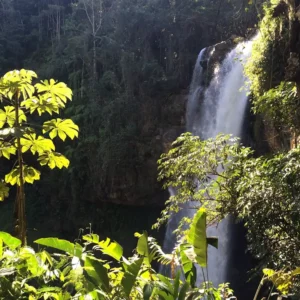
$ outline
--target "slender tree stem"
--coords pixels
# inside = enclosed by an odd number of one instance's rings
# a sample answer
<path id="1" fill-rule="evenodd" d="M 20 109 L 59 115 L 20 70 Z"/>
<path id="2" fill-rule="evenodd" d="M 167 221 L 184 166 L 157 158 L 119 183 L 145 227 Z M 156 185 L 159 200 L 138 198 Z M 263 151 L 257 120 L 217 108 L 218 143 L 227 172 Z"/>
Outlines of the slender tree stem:
<path id="1" fill-rule="evenodd" d="M 259 293 L 261 289 L 263 286 L 264 282 L 264 278 L 261 279 L 263 280 L 261 280 L 257 289 L 254 297 L 253 300 L 257 300 L 258 298 Z"/>
<path id="2" fill-rule="evenodd" d="M 15 213 L 16 223 L 15 228 L 17 237 L 22 241 L 22 245 L 26 245 L 26 226 L 25 203 L 24 179 L 23 161 L 22 150 L 19 132 L 21 127 L 19 121 L 19 98 L 18 95 L 15 104 L 15 119 L 16 117 L 15 123 L 16 133 L 18 134 L 17 141 L 17 154 L 18 158 L 19 176 L 19 185 L 17 185 L 17 192 L 15 208 Z"/>

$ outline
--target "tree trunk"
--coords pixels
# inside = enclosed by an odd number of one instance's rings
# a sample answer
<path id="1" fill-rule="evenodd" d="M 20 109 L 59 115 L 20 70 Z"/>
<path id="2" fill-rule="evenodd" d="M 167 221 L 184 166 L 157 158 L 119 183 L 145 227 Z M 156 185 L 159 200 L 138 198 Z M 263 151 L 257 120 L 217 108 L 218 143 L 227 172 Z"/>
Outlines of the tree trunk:
<path id="1" fill-rule="evenodd" d="M 23 160 L 21 143 L 20 138 L 18 135 L 17 140 L 17 154 L 18 158 L 19 176 L 20 181 L 18 186 L 17 184 L 17 191 L 15 207 L 15 223 L 16 221 L 15 228 L 16 235 L 21 241 L 23 246 L 26 245 L 26 225 L 25 202 L 24 179 Z M 20 132 L 19 113 L 19 101 L 20 100 L 16 99 L 15 110 L 15 127 L 16 133 Z"/>

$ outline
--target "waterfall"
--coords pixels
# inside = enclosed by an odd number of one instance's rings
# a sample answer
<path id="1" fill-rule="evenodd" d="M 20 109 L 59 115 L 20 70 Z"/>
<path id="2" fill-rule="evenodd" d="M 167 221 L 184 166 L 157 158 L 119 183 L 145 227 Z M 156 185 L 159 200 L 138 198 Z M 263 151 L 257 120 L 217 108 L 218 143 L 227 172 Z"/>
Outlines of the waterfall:
<path id="1" fill-rule="evenodd" d="M 204 48 L 199 55 L 195 67 L 189 93 L 186 118 L 187 130 L 199 136 L 203 139 L 214 137 L 219 133 L 233 134 L 238 137 L 241 135 L 245 110 L 247 105 L 247 96 L 248 90 L 243 70 L 243 63 L 250 57 L 252 45 L 252 41 L 240 43 L 228 54 L 220 65 L 215 67 L 212 79 L 208 87 L 204 91 L 203 76 L 203 59 L 207 52 Z M 208 236 L 217 236 L 219 239 L 219 249 L 209 246 L 208 253 L 208 268 L 209 280 L 217 285 L 228 281 L 227 277 L 228 261 L 230 257 L 230 244 L 231 240 L 230 231 L 230 221 L 226 219 L 216 226 L 207 229 Z M 177 228 L 178 223 L 182 216 L 188 216 L 192 217 L 195 212 L 190 209 L 183 209 L 179 214 L 174 216 L 169 222 L 167 227 L 165 245 L 166 250 L 170 250 L 174 244 L 174 234 L 171 233 Z M 169 189 L 171 196 L 175 191 Z"/>

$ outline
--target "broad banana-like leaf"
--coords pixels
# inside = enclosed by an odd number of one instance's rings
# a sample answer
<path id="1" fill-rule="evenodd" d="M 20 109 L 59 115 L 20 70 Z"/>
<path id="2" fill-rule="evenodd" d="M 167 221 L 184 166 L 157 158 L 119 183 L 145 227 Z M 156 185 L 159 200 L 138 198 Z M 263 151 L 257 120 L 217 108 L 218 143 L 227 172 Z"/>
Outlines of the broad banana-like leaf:
<path id="1" fill-rule="evenodd" d="M 151 296 L 153 292 L 153 285 L 152 285 L 148 283 L 144 286 L 143 291 L 143 300 L 150 300 Z"/>
<path id="2" fill-rule="evenodd" d="M 103 254 L 110 256 L 118 261 L 120 261 L 121 258 L 123 254 L 123 248 L 117 242 L 113 242 L 108 238 L 105 240 L 101 241 L 99 240 L 99 236 L 95 234 L 91 234 L 83 236 L 83 240 L 93 243 L 99 246 Z"/>
<path id="3" fill-rule="evenodd" d="M 104 291 L 108 292 L 110 291 L 109 280 L 107 270 L 102 264 L 100 261 L 95 258 L 87 256 L 85 260 L 84 267 L 84 268 L 88 274 L 93 280 L 96 286 L 100 284 Z"/>
<path id="4" fill-rule="evenodd" d="M 34 242 L 34 243 L 59 250 L 69 253 L 69 254 L 74 256 L 81 257 L 82 253 L 83 250 L 81 245 L 77 244 L 74 244 L 66 240 L 61 239 L 57 238 L 42 238 L 35 241 Z"/>
<path id="5" fill-rule="evenodd" d="M 124 259 L 123 267 L 125 271 L 125 273 L 121 283 L 124 289 L 125 294 L 129 297 L 136 280 L 137 277 L 141 268 L 144 258 L 140 258 L 132 262 L 127 261 Z"/>
<path id="6" fill-rule="evenodd" d="M 178 298 L 178 300 L 185 300 L 186 298 L 186 294 L 188 290 L 189 286 L 190 285 L 186 282 L 181 288 Z"/>
<path id="7" fill-rule="evenodd" d="M 21 246 L 21 240 L 18 239 L 5 232 L 0 232 L 0 238 L 7 247 L 13 250 Z"/>
<path id="8" fill-rule="evenodd" d="M 144 257 L 144 263 L 149 266 L 151 265 L 152 258 L 150 256 L 150 251 L 148 243 L 148 236 L 147 232 L 145 232 L 141 235 L 140 235 L 138 240 L 137 247 L 137 253 Z M 138 235 L 136 234 L 135 234 L 136 236 Z"/>
<path id="9" fill-rule="evenodd" d="M 207 267 L 207 247 L 206 226 L 206 212 L 204 208 L 200 208 L 194 217 L 192 223 L 188 232 L 187 239 L 190 244 L 194 247 L 194 251 L 196 255 L 195 259 L 200 266 L 203 267 Z"/>
<path id="10" fill-rule="evenodd" d="M 186 245 L 182 244 L 181 246 L 180 244 L 180 251 L 181 263 L 184 273 L 186 280 L 194 289 L 195 285 L 197 277 L 197 270 L 192 260 L 189 259 L 185 252 L 186 249 Z"/>
<path id="11" fill-rule="evenodd" d="M 173 293 L 174 299 L 176 299 L 178 295 L 180 284 L 180 271 L 178 271 L 174 280 L 173 283 L 174 288 Z"/>
<path id="12" fill-rule="evenodd" d="M 165 289 L 167 289 L 168 293 L 173 293 L 173 284 L 172 284 L 170 279 L 167 277 L 160 274 L 158 274 L 157 277 L 158 277 L 160 282 L 163 283 Z"/>

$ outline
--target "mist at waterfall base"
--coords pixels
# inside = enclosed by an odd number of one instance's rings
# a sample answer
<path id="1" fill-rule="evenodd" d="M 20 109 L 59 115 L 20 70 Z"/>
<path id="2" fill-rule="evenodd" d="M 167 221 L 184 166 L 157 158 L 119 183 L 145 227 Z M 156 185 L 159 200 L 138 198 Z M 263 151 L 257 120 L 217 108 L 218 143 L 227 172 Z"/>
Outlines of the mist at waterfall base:
<path id="1" fill-rule="evenodd" d="M 213 54 L 214 48 L 210 52 L 206 49 L 203 49 L 198 56 L 194 70 L 188 98 L 186 119 L 187 131 L 199 136 L 203 139 L 213 138 L 220 133 L 231 134 L 237 137 L 241 137 L 242 130 L 245 112 L 247 105 L 247 98 L 248 89 L 246 84 L 247 80 L 244 75 L 243 65 L 250 56 L 253 41 L 241 42 L 231 51 L 227 55 L 221 64 L 215 67 L 213 76 L 207 88 L 204 83 L 205 82 L 203 66 L 205 64 L 209 65 L 209 57 Z M 233 254 L 233 231 L 234 233 L 233 225 L 230 219 L 225 219 L 216 226 L 212 226 L 207 229 L 207 236 L 217 236 L 219 240 L 219 246 L 217 250 L 209 245 L 208 254 L 208 270 L 209 280 L 213 282 L 215 286 L 221 283 L 229 282 L 230 267 L 229 262 Z M 195 210 L 190 208 L 186 205 L 180 212 L 172 217 L 167 226 L 164 244 L 165 251 L 172 251 L 176 241 L 173 231 L 178 227 L 179 220 L 184 216 L 193 217 Z M 175 192 L 171 187 L 169 190 L 171 197 Z M 198 272 L 198 282 L 201 282 L 201 272 Z M 165 273 L 166 269 L 160 271 Z"/>

